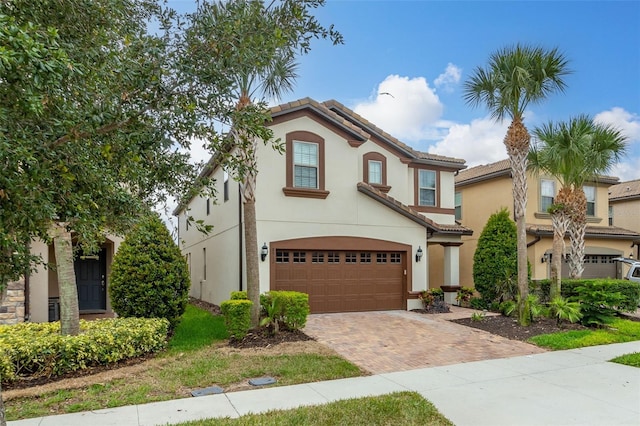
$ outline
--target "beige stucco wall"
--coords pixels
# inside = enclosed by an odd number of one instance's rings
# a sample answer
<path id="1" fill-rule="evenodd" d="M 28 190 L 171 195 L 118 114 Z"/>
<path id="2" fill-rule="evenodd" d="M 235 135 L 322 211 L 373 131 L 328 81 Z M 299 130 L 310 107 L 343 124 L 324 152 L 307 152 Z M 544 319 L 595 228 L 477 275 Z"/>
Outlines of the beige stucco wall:
<path id="1" fill-rule="evenodd" d="M 613 226 L 619 227 L 633 231 L 640 232 L 640 198 L 636 199 L 615 201 L 611 201 L 610 204 L 613 208 Z"/>
<path id="2" fill-rule="evenodd" d="M 460 249 L 460 275 L 461 285 L 468 286 L 473 283 L 473 258 L 479 237 L 490 215 L 498 211 L 503 207 L 507 207 L 513 219 L 512 180 L 508 177 L 499 177 L 469 185 L 459 186 L 456 190 L 462 194 L 462 224 L 474 230 L 474 235 L 470 237 L 466 236 L 462 238 L 464 243 Z M 528 184 L 528 200 L 526 218 L 527 224 L 551 225 L 551 220 L 548 214 L 540 211 L 540 179 L 554 179 L 543 175 L 539 176 L 529 175 Z M 543 238 L 528 248 L 528 258 L 531 263 L 533 279 L 539 279 L 548 278 L 548 263 L 543 264 L 540 260 L 545 251 L 550 250 L 552 245 L 552 238 Z M 608 226 L 608 185 L 588 183 L 596 187 L 596 215 L 588 219 L 588 226 Z M 629 242 L 625 240 L 607 239 L 585 239 L 585 247 L 604 247 L 619 251 L 623 253 L 628 252 Z M 527 234 L 527 242 L 532 243 L 536 238 Z M 560 186 L 556 181 L 556 193 Z"/>

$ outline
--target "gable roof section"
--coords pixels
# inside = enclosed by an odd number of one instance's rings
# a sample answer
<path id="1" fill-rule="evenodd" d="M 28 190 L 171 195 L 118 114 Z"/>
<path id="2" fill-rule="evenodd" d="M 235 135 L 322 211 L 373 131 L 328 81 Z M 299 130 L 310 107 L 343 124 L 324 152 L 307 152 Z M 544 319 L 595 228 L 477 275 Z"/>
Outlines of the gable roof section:
<path id="1" fill-rule="evenodd" d="M 622 201 L 627 200 L 640 199 L 640 179 L 625 182 L 609 187 L 609 201 Z"/>
<path id="2" fill-rule="evenodd" d="M 465 160 L 456 158 L 437 155 L 415 150 L 375 125 L 350 109 L 335 100 L 329 100 L 322 103 L 329 109 L 353 124 L 363 129 L 368 133 L 375 136 L 389 146 L 416 162 L 425 164 L 443 166 L 457 170 L 466 169 Z"/>
<path id="3" fill-rule="evenodd" d="M 351 135 L 356 139 L 363 142 L 369 139 L 370 135 L 366 131 L 341 117 L 323 104 L 307 97 L 306 98 L 272 107 L 270 111 L 272 119 L 275 119 L 298 111 L 309 110 L 340 129 Z"/>
<path id="4" fill-rule="evenodd" d="M 505 159 L 489 164 L 476 166 L 459 172 L 455 179 L 455 186 L 464 186 L 500 177 L 511 177 L 511 168 L 509 159 Z M 619 179 L 613 176 L 599 175 L 594 181 L 598 183 L 613 185 L 618 183 Z"/>
<path id="5" fill-rule="evenodd" d="M 445 235 L 472 235 L 474 231 L 459 224 L 439 224 L 435 222 L 407 206 L 390 196 L 380 191 L 367 183 L 361 182 L 357 184 L 357 190 L 395 211 L 405 217 L 423 226 L 430 232 Z"/>
<path id="6" fill-rule="evenodd" d="M 587 226 L 586 230 L 585 237 L 599 239 L 615 239 L 634 240 L 640 238 L 640 233 L 617 227 L 609 226 Z M 526 224 L 526 230 L 528 234 L 538 236 L 553 236 L 553 229 L 552 225 L 540 225 Z"/>

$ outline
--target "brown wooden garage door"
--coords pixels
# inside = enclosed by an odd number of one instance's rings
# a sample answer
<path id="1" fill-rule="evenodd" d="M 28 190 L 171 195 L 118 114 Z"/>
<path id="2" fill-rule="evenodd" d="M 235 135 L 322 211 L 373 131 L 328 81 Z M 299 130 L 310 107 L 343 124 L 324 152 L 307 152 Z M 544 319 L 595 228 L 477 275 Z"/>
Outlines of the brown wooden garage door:
<path id="1" fill-rule="evenodd" d="M 271 288 L 275 290 L 290 290 L 309 293 L 311 313 L 348 312 L 404 309 L 403 288 L 405 266 L 405 254 L 401 252 L 349 251 L 314 251 L 277 249 L 275 257 L 275 273 Z"/>

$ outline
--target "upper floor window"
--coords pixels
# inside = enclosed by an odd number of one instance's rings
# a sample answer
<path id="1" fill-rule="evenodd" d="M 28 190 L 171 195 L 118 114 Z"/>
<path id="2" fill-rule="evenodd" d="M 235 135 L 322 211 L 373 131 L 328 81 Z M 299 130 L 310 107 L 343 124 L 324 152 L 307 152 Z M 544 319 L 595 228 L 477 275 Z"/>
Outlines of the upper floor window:
<path id="1" fill-rule="evenodd" d="M 454 200 L 455 204 L 455 219 L 457 220 L 461 220 L 462 218 L 462 196 L 461 192 L 455 192 Z"/>
<path id="2" fill-rule="evenodd" d="M 318 145 L 314 143 L 303 142 L 299 141 L 294 141 L 293 145 L 294 151 L 294 187 L 301 188 L 307 188 L 318 189 L 318 168 L 319 164 L 318 157 Z"/>
<path id="3" fill-rule="evenodd" d="M 608 209 L 608 222 L 609 226 L 613 226 L 613 217 L 614 215 L 613 210 L 613 206 L 609 206 Z"/>
<path id="4" fill-rule="evenodd" d="M 540 184 L 540 192 L 541 196 L 540 201 L 540 212 L 547 212 L 549 208 L 554 203 L 555 191 L 555 181 L 546 179 L 541 179 Z"/>
<path id="5" fill-rule="evenodd" d="M 596 188 L 593 186 L 584 186 L 583 189 L 586 197 L 587 207 L 587 216 L 595 216 L 596 206 L 595 207 L 596 199 Z"/>
<path id="6" fill-rule="evenodd" d="M 371 184 L 382 184 L 382 162 L 374 160 L 368 160 L 368 182 Z"/>
<path id="7" fill-rule="evenodd" d="M 363 181 L 386 193 L 390 190 L 391 186 L 387 186 L 387 180 L 386 157 L 380 153 L 376 152 L 368 152 L 363 157 Z"/>
<path id="8" fill-rule="evenodd" d="M 286 185 L 283 189 L 284 194 L 288 196 L 316 198 L 326 198 L 330 192 L 325 190 L 324 165 L 324 139 L 316 134 L 305 131 L 296 131 L 286 134 Z"/>
<path id="9" fill-rule="evenodd" d="M 229 175 L 227 171 L 228 170 L 223 170 L 223 192 L 224 200 L 225 202 L 229 200 Z"/>
<path id="10" fill-rule="evenodd" d="M 418 193 L 418 201 L 420 206 L 436 206 L 436 172 L 429 170 L 419 170 L 418 183 L 419 188 Z"/>

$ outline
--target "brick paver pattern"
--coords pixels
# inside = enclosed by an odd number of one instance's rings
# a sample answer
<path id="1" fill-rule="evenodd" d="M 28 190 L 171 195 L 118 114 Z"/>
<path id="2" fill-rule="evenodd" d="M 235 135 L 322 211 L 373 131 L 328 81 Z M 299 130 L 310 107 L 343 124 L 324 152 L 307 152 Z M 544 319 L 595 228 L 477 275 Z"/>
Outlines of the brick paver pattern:
<path id="1" fill-rule="evenodd" d="M 303 332 L 331 348 L 348 360 L 371 373 L 376 374 L 475 361 L 542 353 L 546 350 L 527 343 L 511 340 L 480 330 L 450 322 L 449 319 L 470 317 L 470 310 L 451 306 L 452 314 L 423 314 L 405 311 L 317 314 L 310 314 Z"/>

